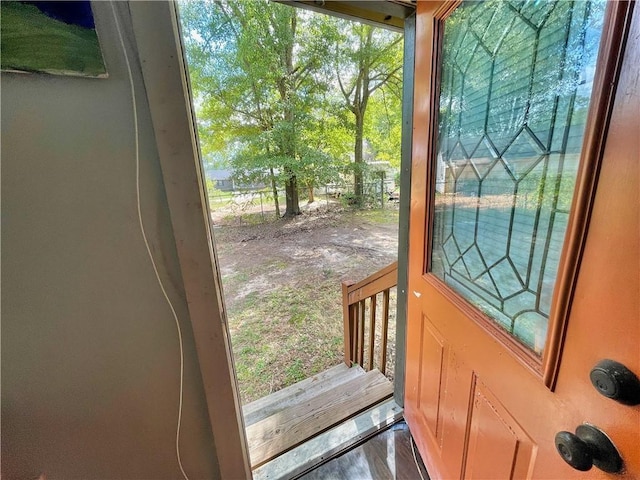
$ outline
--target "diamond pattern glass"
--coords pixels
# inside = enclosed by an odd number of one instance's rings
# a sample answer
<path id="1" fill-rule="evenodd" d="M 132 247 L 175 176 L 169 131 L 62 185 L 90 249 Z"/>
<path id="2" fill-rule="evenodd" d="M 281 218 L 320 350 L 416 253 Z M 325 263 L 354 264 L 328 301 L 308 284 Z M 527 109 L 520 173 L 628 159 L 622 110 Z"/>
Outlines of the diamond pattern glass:
<path id="1" fill-rule="evenodd" d="M 575 183 L 606 2 L 488 0 L 463 2 L 445 22 L 440 100 L 433 243 L 431 271 L 519 341 L 538 354 L 543 352 L 552 296 Z"/>

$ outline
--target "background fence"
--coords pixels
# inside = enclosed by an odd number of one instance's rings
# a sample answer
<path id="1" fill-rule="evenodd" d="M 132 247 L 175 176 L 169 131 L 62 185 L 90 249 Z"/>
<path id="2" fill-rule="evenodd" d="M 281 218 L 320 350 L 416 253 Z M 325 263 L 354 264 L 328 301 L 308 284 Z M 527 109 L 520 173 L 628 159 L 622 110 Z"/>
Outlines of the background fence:
<path id="1" fill-rule="evenodd" d="M 260 223 L 275 218 L 276 211 L 273 193 L 267 189 L 225 192 L 217 190 L 208 191 L 210 209 L 215 223 Z M 308 192 L 304 189 L 299 189 L 300 199 L 300 207 L 302 211 L 316 210 L 323 208 L 342 207 L 347 208 L 359 206 L 354 193 L 354 185 L 328 184 L 314 188 L 314 201 L 309 203 Z M 399 199 L 399 190 L 392 190 L 393 186 L 379 182 L 368 182 L 363 184 L 363 198 L 360 206 L 364 208 L 397 208 Z M 286 203 L 285 191 L 279 191 L 278 200 L 281 215 L 285 213 Z"/>

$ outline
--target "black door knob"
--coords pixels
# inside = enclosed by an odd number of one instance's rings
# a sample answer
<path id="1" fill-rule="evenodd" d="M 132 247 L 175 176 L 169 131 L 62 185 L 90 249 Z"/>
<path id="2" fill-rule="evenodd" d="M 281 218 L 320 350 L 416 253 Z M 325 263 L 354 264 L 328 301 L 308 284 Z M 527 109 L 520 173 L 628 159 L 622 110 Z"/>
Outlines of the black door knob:
<path id="1" fill-rule="evenodd" d="M 622 470 L 623 462 L 617 449 L 608 437 L 599 429 L 591 425 L 584 424 L 577 427 L 575 434 L 566 431 L 562 431 L 556 434 L 555 439 L 556 448 L 563 460 L 576 470 L 585 471 L 589 470 L 594 466 L 608 473 L 616 473 Z"/>
<path id="2" fill-rule="evenodd" d="M 628 369 L 622 364 L 612 360 L 606 359 L 597 363 L 590 373 L 590 378 L 593 385 L 599 393 L 620 403 L 628 405 L 636 405 L 640 404 L 640 381 L 633 372 Z"/>
<path id="3" fill-rule="evenodd" d="M 566 431 L 560 431 L 555 438 L 555 445 L 562 458 L 574 469 L 582 471 L 586 471 L 592 468 L 593 464 L 593 458 L 590 447 L 583 441 L 574 434 Z"/>

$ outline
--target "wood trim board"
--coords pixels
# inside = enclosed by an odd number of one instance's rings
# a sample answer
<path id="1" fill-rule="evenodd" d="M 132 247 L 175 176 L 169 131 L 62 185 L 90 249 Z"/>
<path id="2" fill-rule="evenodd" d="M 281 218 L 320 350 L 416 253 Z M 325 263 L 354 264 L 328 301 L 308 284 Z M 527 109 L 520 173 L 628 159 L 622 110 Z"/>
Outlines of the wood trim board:
<path id="1" fill-rule="evenodd" d="M 252 478 L 233 364 L 217 260 L 213 245 L 196 132 L 195 121 L 191 105 L 190 88 L 181 42 L 179 26 L 175 3 L 168 1 L 156 2 L 130 2 L 129 6 L 161 165 L 177 250 L 198 357 L 221 478 Z"/>

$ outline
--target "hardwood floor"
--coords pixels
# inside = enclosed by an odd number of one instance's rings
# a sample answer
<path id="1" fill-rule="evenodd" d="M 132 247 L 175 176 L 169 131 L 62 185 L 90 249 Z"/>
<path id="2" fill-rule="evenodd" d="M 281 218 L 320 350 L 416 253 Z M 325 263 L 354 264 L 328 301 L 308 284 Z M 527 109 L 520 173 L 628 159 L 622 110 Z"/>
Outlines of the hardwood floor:
<path id="1" fill-rule="evenodd" d="M 346 479 L 369 480 L 403 479 L 408 480 L 421 480 L 421 475 L 424 480 L 429 480 L 426 470 L 417 450 L 414 445 L 417 460 L 420 466 L 420 473 L 416 467 L 411 448 L 411 435 L 405 422 L 400 422 L 371 438 L 363 444 L 320 466 L 300 478 L 306 480 L 342 480 Z"/>

